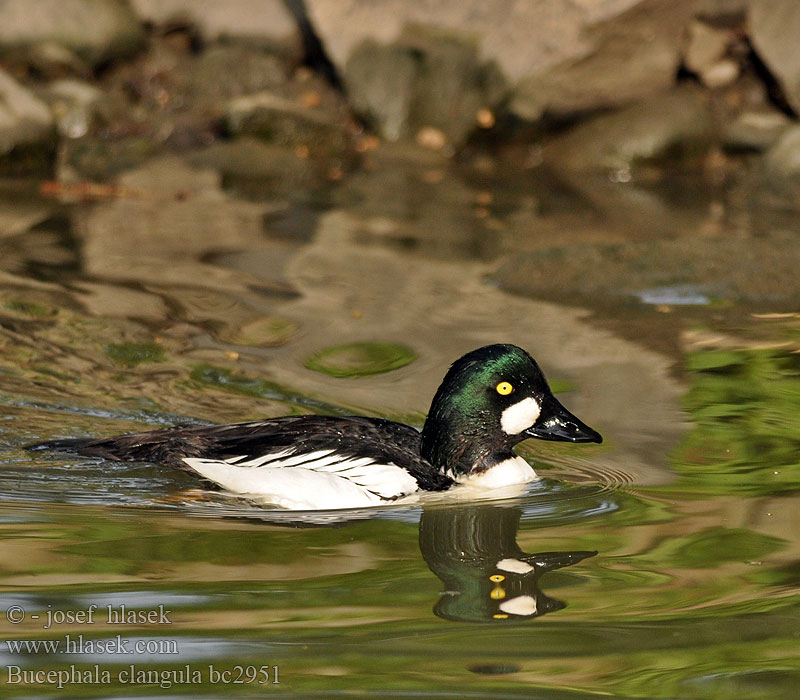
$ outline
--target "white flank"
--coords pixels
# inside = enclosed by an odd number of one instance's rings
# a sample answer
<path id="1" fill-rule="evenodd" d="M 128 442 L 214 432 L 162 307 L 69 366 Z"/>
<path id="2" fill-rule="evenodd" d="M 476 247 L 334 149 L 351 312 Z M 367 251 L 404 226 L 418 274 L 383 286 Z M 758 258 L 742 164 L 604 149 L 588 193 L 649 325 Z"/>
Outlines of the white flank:
<path id="1" fill-rule="evenodd" d="M 513 435 L 518 434 L 532 426 L 540 415 L 541 408 L 535 399 L 528 397 L 510 406 L 503 411 L 501 417 L 501 428 L 507 434 Z"/>
<path id="2" fill-rule="evenodd" d="M 521 616 L 530 616 L 536 614 L 537 610 L 537 603 L 535 598 L 527 595 L 523 595 L 506 600 L 499 605 L 499 609 L 506 613 Z"/>
<path id="3" fill-rule="evenodd" d="M 407 471 L 393 464 L 378 464 L 367 458 L 350 458 L 337 455 L 330 449 L 308 453 L 291 455 L 286 451 L 242 461 L 243 457 L 237 457 L 226 460 L 214 460 L 198 458 L 184 458 L 183 462 L 202 476 L 230 491 L 242 494 L 257 496 L 279 507 L 296 510 L 314 510 L 352 508 L 378 505 L 419 490 L 417 482 Z"/>
<path id="4" fill-rule="evenodd" d="M 499 561 L 496 565 L 497 569 L 511 573 L 524 574 L 531 572 L 533 570 L 533 566 L 520 560 L 512 558 L 507 558 Z"/>
<path id="5" fill-rule="evenodd" d="M 514 456 L 499 463 L 484 472 L 458 479 L 459 483 L 472 487 L 491 489 L 531 482 L 538 478 L 532 467 L 522 457 Z"/>
<path id="6" fill-rule="evenodd" d="M 229 464 L 234 464 L 238 467 L 272 467 L 280 465 L 282 467 L 291 467 L 307 460 L 310 460 L 315 462 L 330 454 L 334 450 L 318 450 L 315 452 L 308 452 L 290 457 L 289 455 L 293 454 L 292 450 L 286 449 L 279 452 L 275 452 L 250 459 L 248 455 L 243 462 L 241 457 L 237 457 L 232 460 L 226 459 Z"/>

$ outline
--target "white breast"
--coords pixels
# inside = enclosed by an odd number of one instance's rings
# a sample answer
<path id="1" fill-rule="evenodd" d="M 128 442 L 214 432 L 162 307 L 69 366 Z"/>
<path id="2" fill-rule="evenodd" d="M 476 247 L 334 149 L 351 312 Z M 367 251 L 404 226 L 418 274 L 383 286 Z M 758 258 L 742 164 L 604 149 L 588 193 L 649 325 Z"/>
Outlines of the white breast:
<path id="1" fill-rule="evenodd" d="M 366 507 L 384 504 L 420 490 L 416 480 L 405 470 L 393 464 L 378 464 L 367 458 L 351 458 L 338 455 L 330 449 L 301 455 L 277 454 L 255 458 L 236 457 L 225 460 L 213 460 L 198 458 L 183 458 L 184 462 L 200 475 L 232 492 L 255 497 L 279 507 L 295 510 L 321 510 Z"/>
<path id="2" fill-rule="evenodd" d="M 538 476 L 528 462 L 518 456 L 514 456 L 499 463 L 487 470 L 478 474 L 459 479 L 459 483 L 472 487 L 490 489 L 526 483 L 536 480 Z"/>

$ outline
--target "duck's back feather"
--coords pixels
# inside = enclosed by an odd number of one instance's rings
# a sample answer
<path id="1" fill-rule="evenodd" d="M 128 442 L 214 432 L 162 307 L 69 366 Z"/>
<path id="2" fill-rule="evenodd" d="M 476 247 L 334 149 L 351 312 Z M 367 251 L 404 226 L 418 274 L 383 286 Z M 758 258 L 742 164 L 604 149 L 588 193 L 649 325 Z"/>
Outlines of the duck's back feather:
<path id="1" fill-rule="evenodd" d="M 420 433 L 413 428 L 396 422 L 375 418 L 304 415 L 284 417 L 229 425 L 179 427 L 96 440 L 67 440 L 42 446 L 66 449 L 85 455 L 117 460 L 153 462 L 191 470 L 224 487 L 241 492 L 252 492 L 252 482 L 264 483 L 264 492 L 279 482 L 282 490 L 318 490 L 324 487 L 334 491 L 349 490 L 352 484 L 367 493 L 366 500 L 393 500 L 416 490 L 441 491 L 453 486 L 453 480 L 437 472 L 434 467 L 420 456 Z M 273 485 L 266 487 L 266 476 Z"/>

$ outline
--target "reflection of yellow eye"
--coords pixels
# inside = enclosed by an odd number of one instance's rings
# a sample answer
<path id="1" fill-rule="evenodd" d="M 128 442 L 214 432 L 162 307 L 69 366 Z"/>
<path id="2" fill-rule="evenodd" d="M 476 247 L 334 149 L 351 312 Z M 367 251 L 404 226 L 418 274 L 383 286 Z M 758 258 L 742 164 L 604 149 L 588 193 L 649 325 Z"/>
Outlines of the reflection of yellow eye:
<path id="1" fill-rule="evenodd" d="M 496 386 L 496 391 L 501 395 L 509 395 L 513 390 L 513 386 L 509 382 L 503 381 Z"/>
<path id="2" fill-rule="evenodd" d="M 506 592 L 501 586 L 497 585 L 490 593 L 490 597 L 494 600 L 503 600 L 506 596 Z"/>

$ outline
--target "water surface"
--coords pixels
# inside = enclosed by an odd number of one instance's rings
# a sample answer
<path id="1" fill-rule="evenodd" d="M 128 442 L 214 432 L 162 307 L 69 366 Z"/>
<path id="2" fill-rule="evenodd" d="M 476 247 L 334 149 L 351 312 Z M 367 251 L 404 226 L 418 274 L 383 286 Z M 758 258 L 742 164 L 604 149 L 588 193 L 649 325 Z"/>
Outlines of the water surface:
<path id="1" fill-rule="evenodd" d="M 419 164 L 356 177 L 326 192 L 278 198 L 168 158 L 123 176 L 128 195 L 96 202 L 58 202 L 18 188 L 3 206 L 20 223 L 5 232 L 0 270 L 0 668 L 7 697 L 336 696 L 543 698 L 793 698 L 800 678 L 799 570 L 800 324 L 789 299 L 729 294 L 719 286 L 688 283 L 617 288 L 614 294 L 521 293 L 504 267 L 544 249 L 548 233 L 569 226 L 586 246 L 631 239 L 633 230 L 546 182 L 527 182 L 525 191 L 499 181 L 490 207 L 485 182 Z M 431 397 L 450 362 L 467 350 L 490 342 L 514 342 L 533 352 L 566 405 L 606 437 L 603 446 L 524 443 L 521 451 L 544 478 L 520 496 L 500 501 L 446 502 L 313 514 L 278 512 L 202 487 L 188 475 L 150 464 L 120 464 L 24 448 L 30 443 L 61 437 L 105 435 L 195 421 L 224 422 L 303 412 L 369 414 L 421 425 Z M 702 193 L 691 207 L 670 210 L 674 220 L 687 221 L 708 204 Z M 534 218 L 540 225 L 529 236 L 508 234 Z M 539 209 L 529 200 L 549 196 L 548 205 Z"/>

